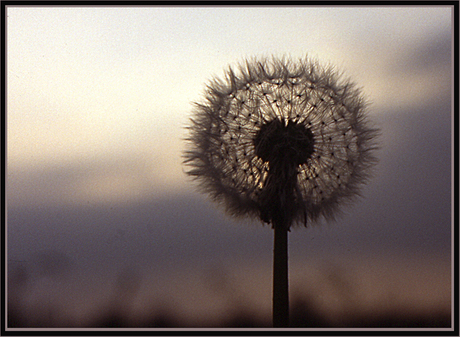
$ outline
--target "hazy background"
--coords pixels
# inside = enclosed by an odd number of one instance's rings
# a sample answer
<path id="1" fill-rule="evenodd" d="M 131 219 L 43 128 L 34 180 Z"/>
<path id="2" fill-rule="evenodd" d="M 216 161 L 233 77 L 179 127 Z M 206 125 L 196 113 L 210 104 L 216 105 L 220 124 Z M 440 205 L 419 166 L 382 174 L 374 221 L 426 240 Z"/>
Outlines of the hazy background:
<path id="1" fill-rule="evenodd" d="M 447 7 L 20 7 L 7 6 L 7 244 L 9 319 L 13 326 L 207 326 L 270 325 L 271 296 L 272 230 L 256 221 L 234 221 L 199 193 L 183 172 L 181 152 L 193 101 L 200 101 L 207 80 L 222 75 L 227 66 L 252 56 L 289 55 L 296 58 L 308 55 L 325 63 L 332 63 L 358 83 L 372 103 L 368 116 L 382 131 L 376 174 L 363 191 L 363 196 L 337 222 L 306 229 L 293 229 L 289 241 L 292 316 L 298 326 L 380 325 L 379 318 L 410 317 L 408 326 L 420 318 L 423 324 L 436 326 L 450 318 L 451 299 L 452 127 L 451 97 L 452 10 Z"/>

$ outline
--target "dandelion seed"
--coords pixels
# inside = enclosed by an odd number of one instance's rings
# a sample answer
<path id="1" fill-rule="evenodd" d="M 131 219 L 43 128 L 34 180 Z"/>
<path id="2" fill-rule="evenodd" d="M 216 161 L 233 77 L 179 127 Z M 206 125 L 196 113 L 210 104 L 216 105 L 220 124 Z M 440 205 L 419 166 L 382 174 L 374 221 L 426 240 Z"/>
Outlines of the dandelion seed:
<path id="1" fill-rule="evenodd" d="M 236 69 L 229 69 L 224 80 L 215 79 L 208 85 L 203 103 L 197 104 L 189 131 L 188 148 L 184 155 L 189 174 L 197 179 L 202 189 L 223 205 L 230 214 L 237 216 L 252 216 L 270 224 L 275 230 L 275 274 L 279 268 L 287 291 L 287 233 L 292 226 L 317 223 L 322 219 L 333 219 L 340 210 L 341 204 L 354 198 L 359 192 L 360 186 L 365 183 L 376 160 L 373 154 L 376 147 L 374 140 L 378 131 L 368 126 L 365 116 L 366 105 L 361 93 L 352 83 L 343 79 L 330 68 L 325 68 L 306 58 L 295 62 L 290 59 L 273 59 L 250 60 Z M 286 325 L 286 315 L 279 312 L 287 309 L 287 298 L 274 292 L 274 303 L 282 303 L 276 315 L 285 315 L 276 325 Z M 284 250 L 285 257 L 277 257 L 277 248 Z"/>

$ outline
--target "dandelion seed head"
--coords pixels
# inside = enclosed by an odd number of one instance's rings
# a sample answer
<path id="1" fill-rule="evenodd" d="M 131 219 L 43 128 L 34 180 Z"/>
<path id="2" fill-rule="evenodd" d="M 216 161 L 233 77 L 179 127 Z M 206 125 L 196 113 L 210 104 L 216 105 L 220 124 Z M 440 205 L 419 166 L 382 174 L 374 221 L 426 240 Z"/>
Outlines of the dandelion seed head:
<path id="1" fill-rule="evenodd" d="M 188 174 L 196 178 L 204 192 L 208 193 L 234 216 L 255 216 L 266 222 L 280 221 L 291 224 L 313 223 L 322 218 L 331 219 L 340 211 L 341 205 L 359 195 L 360 188 L 370 176 L 372 166 L 377 162 L 374 153 L 377 130 L 369 126 L 365 115 L 367 105 L 359 89 L 330 68 L 321 67 L 318 63 L 305 58 L 295 62 L 290 59 L 272 59 L 250 59 L 236 69 L 228 68 L 224 80 L 214 79 L 207 87 L 204 100 L 196 105 L 189 129 L 188 147 L 184 154 Z"/>

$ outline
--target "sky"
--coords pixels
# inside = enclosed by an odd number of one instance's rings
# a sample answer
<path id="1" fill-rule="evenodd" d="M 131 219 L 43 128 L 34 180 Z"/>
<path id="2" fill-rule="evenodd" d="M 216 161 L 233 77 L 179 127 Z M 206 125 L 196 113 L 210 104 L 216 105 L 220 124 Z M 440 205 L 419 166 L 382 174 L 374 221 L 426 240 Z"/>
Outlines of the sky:
<path id="1" fill-rule="evenodd" d="M 290 56 L 295 59 L 307 55 L 325 64 L 332 64 L 361 87 L 370 103 L 368 117 L 381 131 L 376 172 L 363 190 L 363 197 L 345 210 L 345 214 L 335 222 L 307 229 L 293 229 L 289 237 L 292 280 L 302 277 L 305 264 L 326 262 L 345 268 L 393 264 L 395 260 L 406 267 L 400 269 L 415 277 L 419 271 L 446 265 L 440 273 L 450 280 L 452 204 L 452 10 L 448 6 L 406 7 L 261 7 L 147 7 L 47 7 L 7 6 L 6 16 L 7 96 L 6 102 L 7 162 L 7 256 L 10 268 L 22 268 L 32 275 L 53 275 L 53 266 L 75 272 L 134 269 L 158 271 L 169 285 L 173 277 L 199 274 L 204 270 L 246 270 L 245 278 L 271 271 L 272 231 L 255 220 L 235 221 L 198 191 L 195 185 L 184 173 L 182 154 L 187 125 L 192 114 L 193 102 L 201 101 L 206 84 L 213 78 L 222 76 L 227 68 L 253 56 Z M 36 276 L 29 289 L 42 289 L 44 280 Z M 99 279 L 81 275 L 88 283 L 97 284 Z M 269 275 L 263 287 L 270 288 Z"/>

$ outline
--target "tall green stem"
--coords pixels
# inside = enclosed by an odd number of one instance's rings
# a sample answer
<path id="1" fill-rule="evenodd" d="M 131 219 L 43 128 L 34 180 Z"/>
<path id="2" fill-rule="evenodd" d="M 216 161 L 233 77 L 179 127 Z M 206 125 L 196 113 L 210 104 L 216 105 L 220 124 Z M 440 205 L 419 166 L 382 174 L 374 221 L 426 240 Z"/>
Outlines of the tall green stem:
<path id="1" fill-rule="evenodd" d="M 273 327 L 289 327 L 289 300 L 288 277 L 288 227 L 281 223 L 274 223 L 274 249 L 273 282 Z"/>

